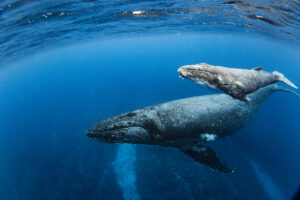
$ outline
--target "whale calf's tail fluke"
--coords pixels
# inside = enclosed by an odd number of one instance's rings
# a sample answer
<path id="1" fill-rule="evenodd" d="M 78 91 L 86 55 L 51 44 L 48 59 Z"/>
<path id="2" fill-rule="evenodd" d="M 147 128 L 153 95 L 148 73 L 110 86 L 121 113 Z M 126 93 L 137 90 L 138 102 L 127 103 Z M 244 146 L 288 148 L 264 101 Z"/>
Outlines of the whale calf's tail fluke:
<path id="1" fill-rule="evenodd" d="M 290 93 L 296 96 L 300 99 L 300 95 L 294 91 L 281 86 L 276 84 L 274 84 L 274 89 L 272 90 L 277 91 L 282 91 Z"/>
<path id="2" fill-rule="evenodd" d="M 289 80 L 282 74 L 276 71 L 274 71 L 273 74 L 278 76 L 278 80 L 283 82 L 292 87 L 296 89 L 298 89 L 298 87 Z"/>

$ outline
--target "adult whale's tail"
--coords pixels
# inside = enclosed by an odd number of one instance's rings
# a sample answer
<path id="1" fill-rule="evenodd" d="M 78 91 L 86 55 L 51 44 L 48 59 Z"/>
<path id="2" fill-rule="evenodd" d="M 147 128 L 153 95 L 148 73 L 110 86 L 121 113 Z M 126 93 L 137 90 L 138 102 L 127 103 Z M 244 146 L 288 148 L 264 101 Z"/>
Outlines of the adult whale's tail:
<path id="1" fill-rule="evenodd" d="M 289 80 L 282 74 L 276 71 L 274 71 L 273 74 L 277 76 L 279 81 L 281 81 L 287 84 L 288 85 L 289 85 L 294 88 L 297 89 L 299 88 Z"/>
<path id="2" fill-rule="evenodd" d="M 274 91 L 282 91 L 290 93 L 296 96 L 300 99 L 300 95 L 294 91 L 286 88 L 282 86 L 275 84 L 274 83 L 273 90 Z"/>

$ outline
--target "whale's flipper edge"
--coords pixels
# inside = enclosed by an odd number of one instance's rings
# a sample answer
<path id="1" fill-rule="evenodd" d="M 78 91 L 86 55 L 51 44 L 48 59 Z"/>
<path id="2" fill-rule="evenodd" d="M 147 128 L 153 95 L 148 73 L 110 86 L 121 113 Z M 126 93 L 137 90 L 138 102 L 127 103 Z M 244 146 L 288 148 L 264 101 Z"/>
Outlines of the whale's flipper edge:
<path id="1" fill-rule="evenodd" d="M 276 71 L 273 72 L 274 75 L 278 76 L 278 80 L 283 82 L 288 85 L 296 89 L 298 89 L 298 87 L 289 80 L 282 74 Z"/>
<path id="2" fill-rule="evenodd" d="M 179 148 L 182 152 L 191 157 L 198 163 L 201 163 L 206 165 L 212 169 L 213 170 L 218 170 L 224 173 L 233 173 L 234 170 L 228 167 L 220 161 L 213 149 L 207 146 L 196 145 L 192 144 L 193 145 L 185 145 Z"/>

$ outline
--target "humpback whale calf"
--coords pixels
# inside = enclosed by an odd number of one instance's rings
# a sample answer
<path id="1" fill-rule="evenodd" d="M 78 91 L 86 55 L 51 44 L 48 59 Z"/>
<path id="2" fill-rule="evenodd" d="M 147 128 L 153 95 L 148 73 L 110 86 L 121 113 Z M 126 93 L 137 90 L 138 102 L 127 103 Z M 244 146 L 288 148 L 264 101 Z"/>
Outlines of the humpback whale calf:
<path id="1" fill-rule="evenodd" d="M 280 73 L 276 71 L 272 73 L 261 71 L 262 67 L 254 68 L 250 70 L 245 69 L 229 68 L 219 66 L 215 66 L 204 63 L 193 65 L 186 65 L 179 68 L 178 71 L 182 78 L 188 78 L 194 81 L 200 85 L 207 85 L 214 88 L 219 89 L 225 92 L 234 98 L 244 101 L 249 101 L 250 99 L 246 95 L 255 91 L 260 88 L 274 83 L 280 81 L 285 83 L 297 89 L 297 87 Z"/>
<path id="2" fill-rule="evenodd" d="M 252 100 L 248 102 L 239 101 L 225 94 L 217 94 L 194 97 L 172 101 L 121 114 L 121 115 L 100 121 L 88 130 L 86 134 L 90 137 L 102 141 L 112 143 L 125 143 L 140 144 L 157 145 L 169 147 L 176 147 L 199 163 L 203 163 L 211 168 L 230 174 L 233 170 L 221 162 L 216 155 L 213 149 L 205 145 L 205 144 L 230 135 L 243 126 L 258 109 L 263 102 L 275 91 L 286 91 L 294 94 L 300 97 L 296 93 L 275 84 L 273 84 L 260 89 L 253 93 L 249 94 Z"/>

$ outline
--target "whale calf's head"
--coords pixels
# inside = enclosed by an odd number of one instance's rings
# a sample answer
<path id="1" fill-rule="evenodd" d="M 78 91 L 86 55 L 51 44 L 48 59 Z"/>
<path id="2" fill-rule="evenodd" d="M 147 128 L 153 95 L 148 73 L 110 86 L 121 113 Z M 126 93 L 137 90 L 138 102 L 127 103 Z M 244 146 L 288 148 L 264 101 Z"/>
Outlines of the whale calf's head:
<path id="1" fill-rule="evenodd" d="M 144 123 L 143 119 L 138 114 L 133 112 L 122 114 L 118 116 L 100 121 L 87 131 L 87 136 L 104 142 L 115 143 L 123 143 L 142 144 L 147 143 L 150 139 L 149 133 L 144 127 Z"/>
<path id="2" fill-rule="evenodd" d="M 207 64 L 205 63 L 199 63 L 201 64 L 191 65 L 186 65 L 179 68 L 178 70 L 180 77 L 185 78 L 191 79 L 191 80 L 196 82 L 198 84 L 204 86 L 208 86 L 212 88 L 215 88 L 214 84 L 218 79 L 218 77 L 215 70 L 215 67 Z"/>

